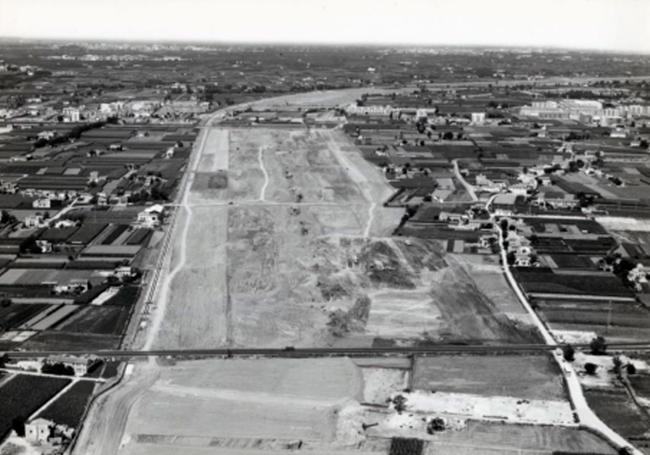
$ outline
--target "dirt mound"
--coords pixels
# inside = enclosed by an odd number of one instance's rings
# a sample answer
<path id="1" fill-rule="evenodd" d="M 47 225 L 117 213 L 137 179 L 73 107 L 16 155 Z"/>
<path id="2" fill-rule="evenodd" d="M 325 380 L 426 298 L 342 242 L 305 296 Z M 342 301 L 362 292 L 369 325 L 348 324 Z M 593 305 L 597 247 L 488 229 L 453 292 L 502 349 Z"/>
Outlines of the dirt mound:
<path id="1" fill-rule="evenodd" d="M 395 251 L 389 245 L 382 241 L 369 242 L 361 251 L 358 260 L 359 264 L 363 267 L 366 274 L 374 284 L 382 284 L 387 286 L 405 289 L 412 289 L 416 287 L 412 279 L 416 278 L 412 274 L 399 259 Z"/>
<path id="2" fill-rule="evenodd" d="M 330 318 L 327 324 L 330 334 L 336 337 L 341 337 L 355 331 L 360 331 L 364 328 L 370 314 L 371 300 L 367 295 L 361 295 L 356 299 L 354 304 L 351 309 L 347 311 L 340 309 L 335 310 L 330 314 Z"/>

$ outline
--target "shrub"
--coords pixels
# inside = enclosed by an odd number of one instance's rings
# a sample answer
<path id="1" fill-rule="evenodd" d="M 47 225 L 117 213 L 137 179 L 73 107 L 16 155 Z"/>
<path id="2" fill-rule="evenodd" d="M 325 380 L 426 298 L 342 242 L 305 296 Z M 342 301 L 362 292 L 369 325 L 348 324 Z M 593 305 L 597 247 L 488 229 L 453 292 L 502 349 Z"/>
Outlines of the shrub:
<path id="1" fill-rule="evenodd" d="M 571 345 L 567 345 L 563 347 L 563 356 L 566 361 L 570 362 L 574 361 L 575 357 L 575 350 Z"/>
<path id="2" fill-rule="evenodd" d="M 597 365 L 593 363 L 587 363 L 584 365 L 585 373 L 588 375 L 595 375 L 598 368 L 598 365 Z"/>
<path id="3" fill-rule="evenodd" d="M 593 339 L 590 343 L 590 347 L 592 355 L 603 355 L 605 354 L 607 349 L 607 345 L 605 339 L 601 336 L 597 336 L 597 337 Z"/>

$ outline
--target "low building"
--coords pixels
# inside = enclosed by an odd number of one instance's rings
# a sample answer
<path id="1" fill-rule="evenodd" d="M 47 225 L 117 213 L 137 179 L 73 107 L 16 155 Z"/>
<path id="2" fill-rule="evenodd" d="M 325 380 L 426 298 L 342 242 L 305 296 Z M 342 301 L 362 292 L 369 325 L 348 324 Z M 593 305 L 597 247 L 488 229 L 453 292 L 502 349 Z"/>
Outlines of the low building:
<path id="1" fill-rule="evenodd" d="M 87 374 L 88 370 L 95 362 L 95 358 L 91 357 L 86 357 L 67 355 L 63 355 L 59 356 L 55 356 L 51 357 L 47 360 L 48 363 L 55 364 L 60 363 L 66 366 L 72 367 L 76 376 L 83 376 Z"/>
<path id="2" fill-rule="evenodd" d="M 518 195 L 513 193 L 502 193 L 496 195 L 493 200 L 491 206 L 493 210 L 495 215 L 500 216 L 510 216 L 514 214 L 516 202 Z"/>
<path id="3" fill-rule="evenodd" d="M 485 120 L 486 116 L 485 112 L 472 112 L 471 115 L 471 123 L 477 125 L 481 125 L 485 123 Z"/>
<path id="4" fill-rule="evenodd" d="M 25 425 L 25 439 L 34 444 L 39 444 L 46 443 L 51 433 L 51 429 L 56 425 L 52 421 L 42 418 L 38 418 L 30 422 Z"/>
<path id="5" fill-rule="evenodd" d="M 32 204 L 33 208 L 38 209 L 50 209 L 51 207 L 51 203 L 50 199 L 46 198 L 42 198 L 40 199 L 34 200 Z"/>

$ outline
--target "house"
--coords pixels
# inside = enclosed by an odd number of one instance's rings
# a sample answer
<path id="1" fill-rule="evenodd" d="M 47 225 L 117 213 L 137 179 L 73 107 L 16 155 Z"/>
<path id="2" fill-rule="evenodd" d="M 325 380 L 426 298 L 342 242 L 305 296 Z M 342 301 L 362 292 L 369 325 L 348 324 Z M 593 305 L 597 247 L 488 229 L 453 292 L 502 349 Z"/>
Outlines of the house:
<path id="1" fill-rule="evenodd" d="M 25 425 L 25 439 L 33 443 L 37 444 L 46 443 L 50 436 L 52 427 L 54 427 L 54 422 L 43 418 L 38 418 L 33 420 Z"/>
<path id="2" fill-rule="evenodd" d="M 133 276 L 134 272 L 131 266 L 118 266 L 114 271 L 113 275 L 121 279 L 126 278 Z"/>
<path id="3" fill-rule="evenodd" d="M 516 202 L 518 195 L 513 193 L 502 193 L 496 195 L 493 200 L 491 205 L 494 211 L 494 214 L 498 216 L 510 216 L 514 214 Z"/>
<path id="4" fill-rule="evenodd" d="M 532 256 L 533 252 L 532 248 L 528 245 L 519 245 L 514 252 L 515 258 L 514 266 L 519 267 L 530 267 L 532 263 Z"/>
<path id="5" fill-rule="evenodd" d="M 72 367 L 76 376 L 83 376 L 87 374 L 88 370 L 97 360 L 93 357 L 85 357 L 69 355 L 62 355 L 60 356 L 56 356 L 50 357 L 47 361 L 50 363 L 55 364 L 60 363 L 66 366 Z"/>
<path id="6" fill-rule="evenodd" d="M 66 294 L 82 294 L 87 291 L 90 287 L 89 281 L 86 279 L 72 279 L 66 284 L 60 284 L 54 283 L 53 292 L 55 295 Z"/>
<path id="7" fill-rule="evenodd" d="M 537 205 L 547 207 L 549 206 L 555 208 L 575 208 L 579 203 L 574 194 L 571 194 L 557 188 L 553 188 L 551 189 L 543 189 L 538 192 L 536 201 Z"/>
<path id="8" fill-rule="evenodd" d="M 73 227 L 77 225 L 77 222 L 69 219 L 62 219 L 55 221 L 55 222 L 53 226 L 54 228 L 59 229 Z"/>
<path id="9" fill-rule="evenodd" d="M 39 215 L 26 216 L 23 222 L 25 227 L 31 228 L 34 227 L 39 227 L 43 225 L 44 221 L 43 216 Z"/>
<path id="10" fill-rule="evenodd" d="M 36 245 L 39 249 L 41 253 L 45 254 L 46 253 L 51 253 L 53 250 L 52 243 L 46 240 L 42 240 L 38 239 L 40 240 L 36 240 Z"/>
<path id="11" fill-rule="evenodd" d="M 471 123 L 477 125 L 481 125 L 485 123 L 485 120 L 486 116 L 485 112 L 472 112 L 471 115 Z"/>
<path id="12" fill-rule="evenodd" d="M 32 206 L 35 209 L 50 209 L 51 207 L 51 203 L 50 199 L 46 198 L 40 198 L 42 199 L 37 199 L 33 201 Z"/>
<path id="13" fill-rule="evenodd" d="M 144 227 L 155 228 L 159 226 L 161 222 L 161 216 L 164 210 L 164 206 L 157 204 L 143 210 L 142 212 L 138 213 L 136 223 Z"/>
<path id="14" fill-rule="evenodd" d="M 452 206 L 448 208 L 446 207 L 440 211 L 439 218 L 442 221 L 446 221 L 452 223 L 460 224 L 469 220 L 470 216 L 469 216 L 467 208 L 462 206 Z"/>

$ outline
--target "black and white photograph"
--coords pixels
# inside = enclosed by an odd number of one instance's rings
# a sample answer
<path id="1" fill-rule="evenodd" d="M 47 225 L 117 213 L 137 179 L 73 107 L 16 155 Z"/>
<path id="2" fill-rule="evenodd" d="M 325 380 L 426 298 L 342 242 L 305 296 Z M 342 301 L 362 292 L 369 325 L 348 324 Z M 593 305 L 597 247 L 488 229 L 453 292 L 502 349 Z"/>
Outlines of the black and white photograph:
<path id="1" fill-rule="evenodd" d="M 0 455 L 650 455 L 650 0 L 0 0 Z"/>

